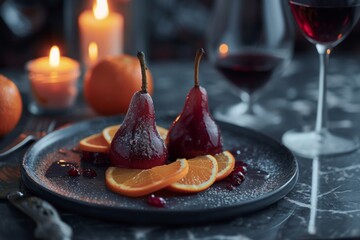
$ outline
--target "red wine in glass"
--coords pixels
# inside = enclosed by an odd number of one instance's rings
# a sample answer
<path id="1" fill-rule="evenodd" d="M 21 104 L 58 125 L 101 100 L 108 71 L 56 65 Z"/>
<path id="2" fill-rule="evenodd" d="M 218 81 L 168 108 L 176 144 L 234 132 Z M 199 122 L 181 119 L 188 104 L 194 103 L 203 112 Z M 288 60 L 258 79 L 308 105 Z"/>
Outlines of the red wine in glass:
<path id="1" fill-rule="evenodd" d="M 214 0 L 214 11 L 211 16 L 209 26 L 206 37 L 209 61 L 224 77 L 223 79 L 229 82 L 232 86 L 233 91 L 240 100 L 234 104 L 226 103 L 218 106 L 213 112 L 215 119 L 234 124 L 257 129 L 279 124 L 282 120 L 282 116 L 274 108 L 266 109 L 256 102 L 256 98 L 254 98 L 254 92 L 259 93 L 262 87 L 269 81 L 280 75 L 286 63 L 290 62 L 293 53 L 294 37 L 293 26 L 290 20 L 290 10 L 287 2 L 283 0 Z"/>
<path id="2" fill-rule="evenodd" d="M 250 94 L 265 85 L 267 81 L 269 81 L 274 72 L 279 68 L 284 61 L 284 59 L 272 54 L 266 53 L 232 53 L 216 60 L 215 65 L 216 67 L 229 81 L 240 89 L 244 90 Z"/>
<path id="3" fill-rule="evenodd" d="M 308 39 L 313 42 L 323 44 L 325 45 L 340 42 L 351 30 L 353 26 L 358 20 L 360 12 L 360 5 L 349 5 L 347 0 L 343 0 L 341 1 L 332 1 L 333 3 L 326 2 L 326 5 L 322 4 L 310 5 L 305 4 L 294 1 L 290 1 L 290 6 L 296 21 L 298 25 Z"/>
<path id="4" fill-rule="evenodd" d="M 359 19 L 360 13 L 360 0 L 289 0 L 290 7 L 294 16 L 295 20 L 307 39 L 314 44 L 319 55 L 320 61 L 318 102 L 315 127 L 313 131 L 291 130 L 286 132 L 282 138 L 282 142 L 290 149 L 294 152 L 302 156 L 314 159 L 319 156 L 345 154 L 356 150 L 360 147 L 356 136 L 354 136 L 350 128 L 346 135 L 330 132 L 327 127 L 327 103 L 326 99 L 327 91 L 326 87 L 327 85 L 326 71 L 331 50 L 347 36 Z"/>

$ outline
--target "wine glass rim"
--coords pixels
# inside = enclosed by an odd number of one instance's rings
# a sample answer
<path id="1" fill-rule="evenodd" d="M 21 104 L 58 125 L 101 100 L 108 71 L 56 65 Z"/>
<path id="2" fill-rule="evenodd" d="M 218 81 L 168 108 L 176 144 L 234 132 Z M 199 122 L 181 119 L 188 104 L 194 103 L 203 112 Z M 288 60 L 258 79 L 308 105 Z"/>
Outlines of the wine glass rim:
<path id="1" fill-rule="evenodd" d="M 360 6 L 360 0 L 288 0 L 289 2 L 294 4 L 306 6 L 325 7 L 332 7 L 330 8 L 337 7 L 347 7 Z"/>

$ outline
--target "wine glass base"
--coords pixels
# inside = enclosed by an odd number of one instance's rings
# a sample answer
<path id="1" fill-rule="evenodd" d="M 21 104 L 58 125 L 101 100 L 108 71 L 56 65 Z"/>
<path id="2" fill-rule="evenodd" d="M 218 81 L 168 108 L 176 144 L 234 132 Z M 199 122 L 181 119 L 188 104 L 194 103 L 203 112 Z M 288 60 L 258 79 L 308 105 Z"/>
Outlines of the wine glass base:
<path id="1" fill-rule="evenodd" d="M 280 115 L 276 114 L 275 112 L 271 112 L 267 111 L 259 105 L 253 106 L 253 112 L 248 114 L 247 109 L 247 104 L 242 102 L 238 104 L 230 106 L 223 106 L 216 109 L 215 110 L 213 115 L 216 120 L 234 124 L 237 125 L 252 128 L 260 128 L 281 123 L 282 119 Z"/>
<path id="2" fill-rule="evenodd" d="M 321 156 L 327 156 L 344 154 L 352 152 L 359 148 L 359 142 L 356 136 L 346 138 L 339 135 L 332 134 L 328 131 L 325 131 L 321 134 L 317 133 L 313 131 L 309 132 L 302 132 L 294 130 L 290 130 L 283 135 L 282 140 L 283 144 L 296 154 L 303 157 L 308 158 L 313 158 Z"/>

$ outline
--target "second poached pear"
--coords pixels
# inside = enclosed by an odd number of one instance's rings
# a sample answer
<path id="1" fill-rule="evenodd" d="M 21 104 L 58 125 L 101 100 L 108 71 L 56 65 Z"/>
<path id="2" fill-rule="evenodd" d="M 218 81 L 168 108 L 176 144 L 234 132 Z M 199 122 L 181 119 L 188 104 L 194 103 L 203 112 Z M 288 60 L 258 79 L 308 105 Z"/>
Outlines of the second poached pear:
<path id="1" fill-rule="evenodd" d="M 223 151 L 222 138 L 220 130 L 210 114 L 208 104 L 208 98 L 206 90 L 203 87 L 199 86 L 198 75 L 198 68 L 201 57 L 204 52 L 203 48 L 197 52 L 195 64 L 195 86 L 189 91 L 182 111 L 173 123 L 169 130 L 166 140 L 166 144 L 168 149 L 169 155 L 172 160 L 179 158 L 187 158 L 187 159 L 206 154 L 214 155 Z"/>

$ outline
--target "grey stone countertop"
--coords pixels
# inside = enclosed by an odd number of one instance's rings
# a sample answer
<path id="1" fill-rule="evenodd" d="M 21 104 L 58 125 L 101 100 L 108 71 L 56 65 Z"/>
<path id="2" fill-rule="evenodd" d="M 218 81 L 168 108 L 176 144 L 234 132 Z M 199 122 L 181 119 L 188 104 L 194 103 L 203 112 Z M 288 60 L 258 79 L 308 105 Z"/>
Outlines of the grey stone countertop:
<path id="1" fill-rule="evenodd" d="M 298 182 L 292 191 L 281 200 L 262 210 L 243 216 L 228 220 L 198 225 L 172 226 L 145 226 L 108 221 L 80 215 L 59 208 L 62 219 L 72 227 L 74 232 L 74 239 L 227 239 L 298 239 L 339 238 L 360 238 L 360 152 L 356 152 L 335 157 L 324 157 L 313 159 L 306 159 L 297 156 L 300 172 Z M 276 111 L 283 117 L 279 124 L 255 129 L 279 141 L 285 131 L 294 128 L 314 125 L 315 119 L 318 82 L 318 57 L 314 54 L 295 57 L 282 76 L 272 80 L 258 94 L 257 103 L 269 110 Z M 360 61 L 351 55 L 334 55 L 331 59 L 329 68 L 328 87 L 329 127 L 352 128 L 354 134 L 359 135 L 360 103 Z M 149 67 L 152 71 L 155 85 L 154 102 L 157 115 L 165 112 L 178 113 L 182 108 L 185 96 L 193 83 L 193 62 L 150 62 Z M 0 200 L 0 239 L 32 239 L 35 223 L 12 206 L 5 200 Z M 221 75 L 216 72 L 205 60 L 200 67 L 200 82 L 208 91 L 211 111 L 220 106 L 239 101 Z M 86 105 L 80 96 L 71 114 L 56 117 L 58 126 L 68 123 L 92 118 L 96 116 Z M 25 72 L 18 70 L 4 70 L 0 72 L 15 80 L 22 93 L 25 104 L 29 102 L 29 86 Z M 10 134 L 0 140 L 0 149 L 20 133 L 29 114 L 26 110 L 17 128 Z M 1 162 L 20 163 L 26 148 L 12 154 Z M 312 186 L 317 188 L 312 191 Z"/>

